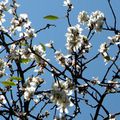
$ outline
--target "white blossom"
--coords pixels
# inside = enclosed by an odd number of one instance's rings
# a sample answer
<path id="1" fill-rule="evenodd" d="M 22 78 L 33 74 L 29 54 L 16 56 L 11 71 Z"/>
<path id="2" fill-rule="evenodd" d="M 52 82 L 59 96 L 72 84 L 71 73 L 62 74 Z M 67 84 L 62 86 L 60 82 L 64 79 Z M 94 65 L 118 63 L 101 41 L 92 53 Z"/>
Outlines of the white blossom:
<path id="1" fill-rule="evenodd" d="M 35 103 L 36 105 L 39 101 L 39 99 L 33 99 L 33 100 Z"/>
<path id="2" fill-rule="evenodd" d="M 5 74 L 5 69 L 7 65 L 5 61 L 2 59 L 0 59 L 0 78 L 4 76 Z"/>
<path id="3" fill-rule="evenodd" d="M 54 43 L 55 42 L 51 41 L 50 42 L 45 44 L 46 47 L 51 48 L 52 48 Z"/>
<path id="4" fill-rule="evenodd" d="M 38 77 L 31 77 L 33 78 L 28 78 L 25 84 L 24 93 L 24 99 L 27 100 L 31 100 L 29 99 L 33 96 L 36 89 L 38 85 L 43 83 L 44 81 L 44 80 Z"/>
<path id="5" fill-rule="evenodd" d="M 4 17 L 5 17 L 5 14 L 0 14 L 0 26 L 2 26 L 2 24 L 6 21 Z"/>
<path id="6" fill-rule="evenodd" d="M 78 18 L 78 22 L 84 24 L 88 22 L 89 18 L 89 16 L 86 11 L 83 11 L 79 13 Z"/>
<path id="7" fill-rule="evenodd" d="M 104 18 L 105 18 L 103 13 L 100 11 L 95 11 L 94 13 L 93 11 L 91 15 L 90 15 L 88 23 L 88 27 L 91 29 L 95 29 L 97 32 L 102 30 L 102 29 L 104 22 Z"/>
<path id="8" fill-rule="evenodd" d="M 98 78 L 99 77 L 92 77 L 91 83 L 94 85 L 99 84 L 100 84 L 100 82 Z"/>
<path id="9" fill-rule="evenodd" d="M 77 51 L 79 47 L 81 47 L 80 41 L 80 37 L 79 34 L 81 34 L 82 30 L 78 24 L 76 26 L 68 27 L 68 31 L 65 36 L 67 37 L 67 40 L 66 47 L 70 52 L 75 51 Z"/>
<path id="10" fill-rule="evenodd" d="M 32 54 L 31 58 L 35 59 L 38 64 L 38 65 L 42 67 L 43 65 L 43 67 L 47 65 L 46 63 L 42 58 L 46 59 L 45 58 L 46 54 L 45 55 L 45 51 L 44 51 L 42 46 L 40 45 L 34 45 L 33 47 L 33 51 L 34 50 L 36 54 Z M 40 56 L 40 57 L 39 58 L 39 56 Z"/>
<path id="11" fill-rule="evenodd" d="M 107 90 L 111 92 L 116 92 L 119 87 L 120 89 L 120 86 L 118 82 L 118 81 L 109 80 L 108 83 Z"/>
<path id="12" fill-rule="evenodd" d="M 66 64 L 66 59 L 64 55 L 59 51 L 56 51 L 55 53 L 55 57 L 56 59 L 59 63 L 60 64 L 64 67 Z"/>
<path id="13" fill-rule="evenodd" d="M 20 32 L 19 35 L 20 38 L 29 39 L 37 36 L 37 33 L 36 35 L 35 31 L 31 26 L 31 21 L 29 19 L 27 14 L 25 13 L 23 13 L 19 15 L 18 18 L 14 17 L 12 18 L 11 22 L 11 26 L 9 27 L 9 31 L 11 35 L 17 31 Z"/>
<path id="14" fill-rule="evenodd" d="M 2 104 L 6 104 L 7 103 L 5 97 L 2 95 L 0 95 L 0 106 L 2 106 Z"/>
<path id="15" fill-rule="evenodd" d="M 27 20 L 28 19 L 28 15 L 25 13 L 23 13 L 19 15 L 21 17 L 19 19 L 23 20 Z"/>
<path id="16" fill-rule="evenodd" d="M 56 81 L 53 85 L 52 87 L 51 96 L 50 98 L 52 102 L 53 102 L 58 106 L 59 106 L 58 108 L 62 114 L 64 112 L 68 113 L 67 107 L 70 106 L 72 106 L 72 104 L 69 98 L 69 90 L 66 89 L 69 89 L 67 84 L 63 81 Z"/>
<path id="17" fill-rule="evenodd" d="M 104 58 L 104 62 L 106 62 L 106 64 L 111 60 L 115 59 L 113 58 L 111 58 L 108 53 L 108 49 L 109 49 L 107 46 L 107 42 L 106 44 L 105 42 L 101 44 L 100 47 L 99 51 L 103 57 Z"/>
<path id="18" fill-rule="evenodd" d="M 68 7 L 73 8 L 73 6 L 71 2 L 71 0 L 64 0 L 63 5 L 63 6 L 67 6 Z"/>
<path id="19" fill-rule="evenodd" d="M 120 45 L 120 33 L 117 34 L 117 35 L 110 37 L 107 38 L 110 40 L 110 43 L 118 45 L 119 43 Z"/>
<path id="20" fill-rule="evenodd" d="M 73 26 L 68 28 L 68 32 L 66 34 L 67 40 L 66 47 L 69 52 L 78 52 L 79 54 L 79 50 L 81 52 L 80 55 L 86 52 L 88 52 L 91 47 L 91 45 L 88 40 L 86 36 L 81 34 L 82 30 L 83 29 L 79 27 L 81 26 L 77 24 L 78 25 Z"/>
<path id="21" fill-rule="evenodd" d="M 8 1 L 9 0 L 3 0 L 5 1 L 1 1 L 0 4 L 0 10 L 3 11 L 7 9 L 6 3 L 7 5 Z"/>
<path id="22" fill-rule="evenodd" d="M 78 86 L 78 92 L 81 94 L 86 94 L 88 88 L 88 84 L 82 84 Z"/>

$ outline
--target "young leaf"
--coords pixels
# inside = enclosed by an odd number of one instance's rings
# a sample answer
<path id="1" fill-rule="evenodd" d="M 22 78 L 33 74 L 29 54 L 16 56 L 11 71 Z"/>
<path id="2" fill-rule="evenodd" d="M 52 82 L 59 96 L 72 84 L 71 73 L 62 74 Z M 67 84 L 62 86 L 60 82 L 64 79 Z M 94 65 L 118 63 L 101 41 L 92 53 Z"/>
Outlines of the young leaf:
<path id="1" fill-rule="evenodd" d="M 9 80 L 15 80 L 19 81 L 23 79 L 21 77 L 13 76 L 9 78 L 11 79 Z"/>
<path id="2" fill-rule="evenodd" d="M 31 61 L 30 59 L 24 59 L 24 58 L 20 60 L 20 63 L 24 63 L 25 64 Z"/>
<path id="3" fill-rule="evenodd" d="M 16 86 L 16 84 L 14 82 L 10 81 L 5 81 L 1 82 L 3 85 L 8 86 Z"/>
<path id="4" fill-rule="evenodd" d="M 56 20 L 60 18 L 57 16 L 51 15 L 47 15 L 49 16 L 45 16 L 44 19 L 51 20 Z"/>
<path id="5" fill-rule="evenodd" d="M 42 47 L 43 51 L 46 51 L 46 48 L 44 44 L 40 43 L 40 44 Z"/>

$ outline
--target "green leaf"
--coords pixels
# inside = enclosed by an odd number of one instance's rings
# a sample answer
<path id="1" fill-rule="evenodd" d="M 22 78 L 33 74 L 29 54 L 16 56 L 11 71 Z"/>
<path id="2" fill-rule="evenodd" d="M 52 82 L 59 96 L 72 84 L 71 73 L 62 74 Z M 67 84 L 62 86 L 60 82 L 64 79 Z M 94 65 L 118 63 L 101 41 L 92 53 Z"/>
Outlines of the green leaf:
<path id="1" fill-rule="evenodd" d="M 47 15 L 49 16 L 45 16 L 44 19 L 51 20 L 56 20 L 60 18 L 57 16 L 51 15 Z"/>
<path id="2" fill-rule="evenodd" d="M 30 59 L 26 59 L 22 58 L 21 60 L 20 58 L 20 63 L 24 63 L 25 64 L 31 61 Z"/>
<path id="3" fill-rule="evenodd" d="M 46 51 L 46 48 L 44 44 L 40 43 L 40 44 L 42 47 L 43 51 Z"/>
<path id="4" fill-rule="evenodd" d="M 28 44 L 24 43 L 19 44 L 22 46 L 28 46 Z"/>
<path id="5" fill-rule="evenodd" d="M 8 79 L 12 80 L 16 80 L 19 81 L 23 79 L 21 77 L 13 76 Z"/>
<path id="6" fill-rule="evenodd" d="M 1 82 L 3 85 L 8 86 L 16 86 L 16 84 L 14 82 L 10 81 L 5 81 Z"/>

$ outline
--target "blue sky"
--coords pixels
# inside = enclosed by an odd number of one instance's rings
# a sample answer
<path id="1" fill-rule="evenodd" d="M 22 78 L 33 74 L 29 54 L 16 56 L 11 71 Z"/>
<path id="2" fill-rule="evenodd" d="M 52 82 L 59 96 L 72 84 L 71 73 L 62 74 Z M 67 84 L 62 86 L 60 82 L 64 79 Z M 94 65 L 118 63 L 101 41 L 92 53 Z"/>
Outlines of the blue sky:
<path id="1" fill-rule="evenodd" d="M 65 19 L 66 11 L 66 7 L 63 6 L 63 0 L 21 0 L 17 2 L 21 4 L 20 8 L 18 9 L 18 13 L 27 13 L 32 23 L 33 28 L 37 30 L 41 28 L 46 26 L 46 24 L 51 23 L 49 24 L 54 24 L 56 25 L 55 29 L 54 27 L 41 32 L 39 34 L 35 40 L 34 39 L 34 44 L 45 43 L 50 42 L 48 41 L 53 40 L 57 49 L 62 51 L 63 53 L 67 54 L 66 48 L 65 47 L 66 39 L 65 34 L 67 31 L 68 23 L 67 25 L 67 20 Z M 77 16 L 80 11 L 84 10 L 88 12 L 89 14 L 94 11 L 99 10 L 103 12 L 107 18 L 109 25 L 113 25 L 113 18 L 110 10 L 108 5 L 107 4 L 107 0 L 72 0 L 72 1 L 74 8 L 70 14 L 70 20 L 72 25 L 76 25 L 77 23 Z M 104 66 L 105 64 L 101 56 L 99 58 L 89 65 L 89 69 L 86 71 L 85 75 L 90 78 L 94 77 L 93 76 L 97 77 L 97 76 L 101 79 L 102 79 L 102 75 L 104 75 L 104 71 L 106 70 L 108 66 Z M 96 33 L 91 42 L 93 45 L 92 51 L 88 57 L 88 58 L 94 56 L 95 53 L 98 52 L 99 46 L 102 43 L 107 40 L 107 36 L 113 35 L 113 33 L 108 32 L 104 32 L 102 33 Z M 107 106 L 111 113 L 118 112 L 119 112 L 120 104 L 119 105 L 120 96 L 119 98 L 117 94 L 115 95 L 109 95 L 105 100 L 104 104 Z M 119 4 L 119 0 L 114 0 L 114 3 L 112 0 L 112 4 L 117 16 L 118 16 L 117 21 L 119 21 L 120 19 L 120 13 Z M 60 19 L 55 21 L 50 21 L 43 19 L 43 17 L 50 14 L 55 15 L 60 17 Z M 86 114 L 89 114 L 89 109 L 84 107 L 84 105 L 82 105 L 83 112 L 81 113 L 83 114 L 80 119 L 83 120 L 89 120 Z M 53 52 L 48 51 L 48 58 L 50 58 L 52 64 L 52 59 L 54 62 L 54 56 Z M 45 78 L 45 79 L 49 79 L 50 74 L 48 74 Z M 114 56 L 114 47 L 111 51 L 113 56 Z M 50 82 L 51 85 L 52 81 L 52 80 L 46 81 L 46 83 Z M 87 33 L 87 29 L 85 29 L 84 32 Z M 46 85 L 45 83 L 46 88 L 48 87 L 47 83 Z M 119 28 L 120 26 L 116 26 Z"/>
<path id="2" fill-rule="evenodd" d="M 19 2 L 21 5 L 21 7 L 20 7 L 18 12 L 22 13 L 20 12 L 26 13 L 28 14 L 33 26 L 36 30 L 43 27 L 48 23 L 54 24 L 58 27 L 54 28 L 54 27 L 48 30 L 42 31 L 35 40 L 35 44 L 37 44 L 40 42 L 45 43 L 49 41 L 49 40 L 53 40 L 57 49 L 62 51 L 67 54 L 65 46 L 66 40 L 65 34 L 67 30 L 68 24 L 67 26 L 67 21 L 64 16 L 65 16 L 66 12 L 66 7 L 63 6 L 63 0 L 22 0 Z M 70 15 L 70 20 L 72 24 L 73 25 L 77 24 L 77 16 L 80 11 L 84 10 L 88 12 L 89 14 L 94 11 L 99 10 L 103 12 L 107 18 L 109 24 L 112 25 L 113 25 L 113 18 L 111 12 L 107 3 L 107 0 L 73 0 L 74 9 L 72 11 Z M 107 67 L 108 66 L 103 67 L 105 63 L 103 61 L 101 56 L 99 59 L 98 59 L 93 63 L 89 65 L 89 71 L 86 71 L 86 76 L 90 77 L 95 76 L 99 76 L 99 78 L 102 78 L 102 76 Z M 105 32 L 101 33 L 96 33 L 96 34 L 93 38 L 92 43 L 94 47 L 90 56 L 94 55 L 98 50 L 100 44 L 107 40 L 107 36 L 113 35 L 113 33 Z M 105 104 L 111 112 L 118 112 L 120 107 L 119 100 L 120 100 L 120 96 L 119 98 L 118 95 L 109 95 L 105 100 Z M 117 15 L 118 16 L 120 15 L 119 2 L 119 0 L 114 0 L 114 2 L 112 1 L 113 8 Z M 51 14 L 56 15 L 60 17 L 60 19 L 56 21 L 50 21 L 43 19 L 43 17 Z M 87 120 L 86 114 L 88 113 L 88 110 L 82 106 L 85 112 L 83 112 L 83 116 L 82 116 L 81 120 Z M 51 53 L 53 52 L 49 52 L 49 58 L 53 60 L 54 58 L 54 54 Z M 117 19 L 119 22 L 119 17 Z M 113 51 L 114 53 L 114 48 Z"/>

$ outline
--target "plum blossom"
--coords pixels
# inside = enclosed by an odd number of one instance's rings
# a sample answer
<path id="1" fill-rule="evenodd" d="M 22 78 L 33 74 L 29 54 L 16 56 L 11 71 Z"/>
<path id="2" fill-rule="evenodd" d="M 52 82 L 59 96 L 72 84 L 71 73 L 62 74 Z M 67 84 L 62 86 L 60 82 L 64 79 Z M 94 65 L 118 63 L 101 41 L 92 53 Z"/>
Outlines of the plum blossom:
<path id="1" fill-rule="evenodd" d="M 14 15 L 16 10 L 16 9 L 21 5 L 15 2 L 17 1 L 14 1 L 14 3 L 12 7 L 12 9 L 11 7 L 8 11 L 9 13 Z"/>
<path id="2" fill-rule="evenodd" d="M 99 84 L 100 84 L 100 82 L 98 78 L 99 77 L 92 77 L 91 83 L 94 85 Z"/>
<path id="3" fill-rule="evenodd" d="M 56 59 L 59 63 L 60 64 L 64 67 L 64 66 L 68 64 L 65 62 L 67 62 L 65 57 L 60 51 L 56 51 L 55 53 L 55 57 Z"/>
<path id="4" fill-rule="evenodd" d="M 6 20 L 5 21 L 5 16 L 4 11 L 6 11 L 7 7 L 8 0 L 3 0 L 5 1 L 1 1 L 0 4 L 0 30 L 7 32 L 7 31 L 3 25 L 3 24 Z"/>
<path id="5" fill-rule="evenodd" d="M 78 16 L 78 22 L 81 24 L 87 24 L 88 28 L 91 30 L 95 29 L 96 32 L 100 32 L 102 29 L 104 22 L 104 18 L 105 20 L 104 14 L 100 11 L 96 11 L 91 13 L 91 15 L 88 15 L 86 11 L 83 11 L 79 13 Z"/>
<path id="6" fill-rule="evenodd" d="M 33 38 L 31 37 L 36 37 L 37 34 L 36 34 L 34 29 L 32 28 L 31 27 L 31 23 L 29 19 L 28 20 L 28 15 L 25 13 L 20 14 L 16 19 L 16 17 L 12 17 L 14 18 L 11 20 L 11 25 L 9 29 L 11 35 L 12 34 L 16 32 L 16 31 L 20 32 L 19 35 L 20 38 L 22 38 L 22 37 L 26 39 Z M 23 29 L 24 31 L 25 32 L 22 31 Z"/>
<path id="7" fill-rule="evenodd" d="M 32 77 L 28 78 L 24 86 L 26 86 L 22 89 L 24 90 L 24 99 L 26 100 L 30 100 L 30 99 L 33 95 L 38 85 L 43 83 L 44 81 L 44 80 L 38 77 L 33 77 L 31 78 Z"/>
<path id="8" fill-rule="evenodd" d="M 16 45 L 14 44 L 13 43 L 10 47 L 10 53 L 7 57 L 8 59 L 13 60 L 17 60 L 21 57 L 20 56 L 19 50 L 16 49 Z"/>
<path id="9" fill-rule="evenodd" d="M 78 48 L 82 45 L 78 44 L 80 43 L 80 38 L 79 34 L 81 34 L 82 30 L 78 24 L 77 25 L 70 27 L 68 27 L 68 31 L 65 36 L 67 37 L 66 49 L 67 48 L 71 53 L 71 51 L 75 51 L 79 49 Z"/>
<path id="10" fill-rule="evenodd" d="M 104 22 L 104 18 L 105 18 L 103 13 L 100 11 L 95 11 L 94 13 L 93 11 L 91 15 L 90 15 L 88 23 L 88 27 L 91 29 L 95 29 L 97 32 L 102 30 L 102 29 Z"/>
<path id="11" fill-rule="evenodd" d="M 49 48 L 53 48 L 54 41 L 53 43 L 53 41 L 49 41 L 51 42 L 45 44 L 45 46 Z"/>
<path id="12" fill-rule="evenodd" d="M 0 11 L 5 11 L 7 8 L 7 6 L 6 6 L 8 2 L 8 0 L 4 0 L 0 2 Z"/>
<path id="13" fill-rule="evenodd" d="M 52 86 L 51 95 L 50 100 L 51 98 L 51 101 L 57 105 L 59 110 L 60 110 L 61 113 L 66 112 L 64 113 L 68 113 L 67 107 L 70 106 L 72 106 L 72 104 L 69 98 L 69 95 L 72 94 L 69 90 L 66 89 L 69 89 L 67 83 L 66 82 L 59 80 L 61 81 L 56 81 Z"/>
<path id="14" fill-rule="evenodd" d="M 91 47 L 91 45 L 88 41 L 87 37 L 86 36 L 81 34 L 82 30 L 83 29 L 79 27 L 81 26 L 77 24 L 77 25 L 69 27 L 68 28 L 68 32 L 66 34 L 67 40 L 66 47 L 69 52 L 78 52 L 78 54 L 80 50 L 82 55 L 84 53 L 87 52 L 88 52 Z"/>
<path id="15" fill-rule="evenodd" d="M 63 5 L 64 6 L 71 7 L 69 8 L 74 8 L 71 2 L 71 0 L 64 0 Z"/>
<path id="16" fill-rule="evenodd" d="M 31 59 L 31 49 L 30 51 L 29 47 L 25 46 L 27 47 L 19 49 L 19 53 L 21 56 L 21 58 L 26 59 Z"/>
<path id="17" fill-rule="evenodd" d="M 7 102 L 4 96 L 2 95 L 0 95 L 0 106 L 1 108 L 2 104 L 6 104 Z"/>
<path id="18" fill-rule="evenodd" d="M 26 39 L 33 38 L 31 37 L 36 37 L 37 35 L 35 32 L 35 30 L 31 28 L 32 29 L 26 29 L 26 31 L 19 34 L 19 37 L 22 38 L 22 37 Z"/>
<path id="19" fill-rule="evenodd" d="M 120 89 L 120 86 L 118 82 L 119 81 L 114 81 L 110 80 L 109 79 L 107 88 L 108 92 L 116 92 L 119 87 Z"/>
<path id="20" fill-rule="evenodd" d="M 111 59 L 112 60 L 114 59 L 110 57 L 108 53 L 108 49 L 110 48 L 107 47 L 107 43 L 105 42 L 101 44 L 100 47 L 99 51 L 102 55 L 104 59 L 104 62 L 108 63 Z"/>
<path id="21" fill-rule="evenodd" d="M 44 58 L 45 59 L 45 56 L 46 56 L 45 51 L 43 50 L 43 47 L 41 45 L 35 45 L 33 46 L 33 49 L 35 51 L 36 54 L 33 54 L 31 55 L 31 58 L 35 59 L 38 65 L 45 66 L 47 65 L 46 62 L 42 58 Z M 38 56 L 38 55 L 40 55 Z M 41 57 L 43 57 L 41 58 Z M 40 57 L 39 56 L 40 56 Z"/>
<path id="22" fill-rule="evenodd" d="M 55 57 L 59 64 L 63 67 L 68 66 L 68 67 L 76 65 L 74 63 L 74 58 L 71 58 L 73 57 L 69 54 L 65 55 L 61 52 L 60 51 L 56 51 L 55 53 Z M 76 67 L 78 67 L 77 64 Z"/>
<path id="23" fill-rule="evenodd" d="M 83 12 L 79 12 L 78 18 L 78 22 L 84 24 L 88 22 L 89 18 L 89 16 L 86 11 L 81 11 Z"/>
<path id="24" fill-rule="evenodd" d="M 117 34 L 117 35 L 110 37 L 107 38 L 110 40 L 110 43 L 118 45 L 119 43 L 120 45 L 120 33 Z"/>
<path id="25" fill-rule="evenodd" d="M 78 92 L 81 94 L 86 94 L 87 93 L 88 85 L 86 84 L 81 84 L 83 85 L 79 85 L 78 88 Z"/>
<path id="26" fill-rule="evenodd" d="M 5 74 L 5 68 L 7 64 L 6 63 L 3 59 L 0 59 L 0 78 L 4 76 Z"/>
<path id="27" fill-rule="evenodd" d="M 4 14 L 0 12 L 0 26 L 2 26 L 2 24 L 6 21 L 4 17 L 5 17 L 5 14 Z"/>

